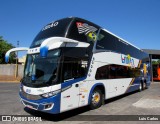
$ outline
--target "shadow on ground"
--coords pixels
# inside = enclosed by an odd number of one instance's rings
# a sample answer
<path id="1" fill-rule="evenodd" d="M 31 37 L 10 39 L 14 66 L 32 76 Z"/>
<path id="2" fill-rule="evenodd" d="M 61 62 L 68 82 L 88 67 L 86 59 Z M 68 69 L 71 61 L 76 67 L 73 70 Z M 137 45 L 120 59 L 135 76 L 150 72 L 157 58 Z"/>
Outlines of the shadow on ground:
<path id="1" fill-rule="evenodd" d="M 33 110 L 28 108 L 24 108 L 25 111 L 33 116 L 40 117 L 41 117 L 43 121 L 56 121 L 54 122 L 61 121 L 85 121 L 86 119 L 83 120 L 83 118 L 80 118 L 77 120 L 76 116 L 80 114 L 84 113 L 91 110 L 89 108 L 88 106 L 84 106 L 86 107 L 81 107 L 76 109 L 65 112 L 55 115 L 56 114 L 51 114 L 38 111 Z M 116 97 L 106 100 L 105 103 L 106 104 L 113 102 L 127 96 L 131 95 L 135 93 L 138 93 L 138 91 L 136 91 L 126 94 Z M 96 121 L 95 119 L 92 120 Z"/>
<path id="2" fill-rule="evenodd" d="M 74 116 L 78 115 L 87 111 L 89 111 L 89 107 L 88 106 L 84 106 L 86 107 L 83 107 L 72 110 L 58 114 L 57 115 L 53 114 L 46 113 L 38 111 L 32 110 L 26 107 L 24 109 L 26 112 L 32 115 L 37 117 L 41 117 L 43 121 L 56 121 L 54 122 L 65 120 L 66 122 L 69 118 L 70 122 Z M 73 120 L 74 122 L 74 119 Z"/>

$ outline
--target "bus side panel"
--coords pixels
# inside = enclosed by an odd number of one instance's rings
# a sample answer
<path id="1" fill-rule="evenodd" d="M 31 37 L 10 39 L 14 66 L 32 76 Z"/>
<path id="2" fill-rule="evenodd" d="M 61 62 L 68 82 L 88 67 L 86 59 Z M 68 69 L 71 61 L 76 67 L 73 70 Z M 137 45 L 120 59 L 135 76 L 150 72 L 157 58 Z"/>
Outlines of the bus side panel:
<path id="1" fill-rule="evenodd" d="M 62 83 L 62 89 L 66 89 L 65 90 L 61 92 L 61 97 L 60 112 L 62 112 L 67 111 L 72 109 L 77 108 L 79 107 L 80 99 L 81 96 L 80 89 L 82 83 L 85 79 L 87 77 L 82 77 L 84 78 L 79 78 L 68 81 Z"/>
<path id="2" fill-rule="evenodd" d="M 134 79 L 130 78 L 125 78 L 127 79 L 113 79 L 103 80 L 93 81 L 89 81 L 88 84 L 90 84 L 89 89 L 90 93 L 92 88 L 92 87 L 96 85 L 97 84 L 101 84 L 99 83 L 103 84 L 103 85 L 105 89 L 105 99 L 113 98 L 113 97 L 121 95 L 125 93 L 127 93 L 125 92 L 129 89 L 130 85 L 130 84 L 134 83 L 131 81 Z"/>
<path id="3" fill-rule="evenodd" d="M 128 88 L 132 80 L 132 78 L 127 78 L 129 79 L 113 79 L 103 80 L 99 80 L 99 82 L 103 83 L 103 84 L 105 87 L 105 99 L 107 99 L 117 96 L 124 94 Z"/>
<path id="4" fill-rule="evenodd" d="M 126 91 L 126 93 L 132 92 L 138 90 L 140 85 L 141 79 L 142 78 L 133 78 L 131 82 Z"/>

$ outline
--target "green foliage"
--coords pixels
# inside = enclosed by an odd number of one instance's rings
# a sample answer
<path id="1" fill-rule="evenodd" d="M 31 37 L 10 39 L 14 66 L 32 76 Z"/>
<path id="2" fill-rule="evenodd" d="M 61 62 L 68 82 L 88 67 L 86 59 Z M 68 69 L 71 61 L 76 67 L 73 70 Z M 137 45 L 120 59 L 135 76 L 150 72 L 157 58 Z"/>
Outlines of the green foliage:
<path id="1" fill-rule="evenodd" d="M 158 62 L 159 65 L 160 63 L 160 59 L 156 62 Z"/>
<path id="2" fill-rule="evenodd" d="M 1 35 L 0 38 L 0 64 L 4 64 L 5 62 L 5 53 L 9 50 L 13 48 L 14 48 L 14 46 L 6 41 L 6 39 L 5 41 Z M 10 61 L 8 62 L 12 63 L 15 63 L 17 61 L 15 60 L 16 54 L 15 53 L 11 53 L 10 57 Z"/>
<path id="3" fill-rule="evenodd" d="M 154 65 L 160 64 L 160 59 L 158 60 L 153 60 L 152 63 Z"/>

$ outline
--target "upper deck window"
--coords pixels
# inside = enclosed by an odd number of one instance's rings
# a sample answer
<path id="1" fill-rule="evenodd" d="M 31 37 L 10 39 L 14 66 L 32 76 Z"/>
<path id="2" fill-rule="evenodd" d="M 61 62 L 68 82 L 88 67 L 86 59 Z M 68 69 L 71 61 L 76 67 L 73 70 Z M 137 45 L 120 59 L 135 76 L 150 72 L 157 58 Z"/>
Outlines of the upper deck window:
<path id="1" fill-rule="evenodd" d="M 55 37 L 65 37 L 65 34 L 68 27 L 72 19 L 73 18 L 67 18 L 59 20 L 58 20 L 54 22 L 52 22 L 43 27 L 39 33 L 38 34 L 33 41 L 31 45 L 31 48 L 35 47 L 40 46 L 40 45 L 46 38 Z"/>
<path id="2" fill-rule="evenodd" d="M 80 20 L 75 20 L 72 24 L 68 33 L 68 36 L 67 37 L 72 39 L 77 40 L 81 42 L 94 43 L 97 39 L 97 33 L 99 29 L 98 27 L 91 23 L 82 21 Z"/>
<path id="3" fill-rule="evenodd" d="M 101 30 L 97 39 L 96 49 L 99 50 L 107 50 L 119 53 L 128 55 L 128 54 L 133 57 L 136 58 L 137 58 L 141 59 L 146 57 L 147 59 L 147 55 L 144 53 L 143 53 L 138 49 L 134 47 L 128 43 L 109 33 L 103 30 Z"/>
<path id="4" fill-rule="evenodd" d="M 108 33 L 102 30 L 101 30 L 99 35 L 97 41 L 96 49 L 103 49 L 107 50 L 116 51 L 117 49 L 117 47 L 116 38 Z"/>

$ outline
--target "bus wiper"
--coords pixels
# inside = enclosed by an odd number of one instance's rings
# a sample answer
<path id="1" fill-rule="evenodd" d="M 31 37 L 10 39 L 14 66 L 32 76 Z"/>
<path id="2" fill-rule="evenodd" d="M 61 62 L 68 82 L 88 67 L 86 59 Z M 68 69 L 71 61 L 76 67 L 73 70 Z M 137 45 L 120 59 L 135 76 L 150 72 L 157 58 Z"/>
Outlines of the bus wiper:
<path id="1" fill-rule="evenodd" d="M 45 86 L 50 86 L 50 83 L 48 81 L 44 81 L 43 84 L 47 85 Z"/>
<path id="2" fill-rule="evenodd" d="M 50 86 L 48 82 L 49 81 L 39 80 L 35 80 L 34 84 L 36 81 L 37 85 L 38 84 L 44 84 L 48 86 Z M 41 82 L 39 83 L 37 83 L 37 82 Z"/>

